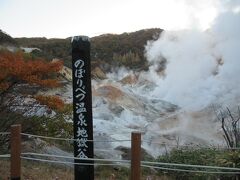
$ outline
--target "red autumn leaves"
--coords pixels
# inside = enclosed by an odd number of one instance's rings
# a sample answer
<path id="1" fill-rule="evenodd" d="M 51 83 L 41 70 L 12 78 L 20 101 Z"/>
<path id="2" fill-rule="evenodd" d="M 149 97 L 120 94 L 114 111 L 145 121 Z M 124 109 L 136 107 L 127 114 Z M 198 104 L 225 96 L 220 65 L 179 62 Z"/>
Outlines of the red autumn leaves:
<path id="1" fill-rule="evenodd" d="M 59 81 L 57 77 L 57 73 L 62 69 L 63 65 L 63 61 L 48 62 L 41 59 L 33 59 L 28 57 L 30 56 L 21 52 L 12 52 L 5 50 L 0 50 L 0 93 L 6 91 L 13 85 L 17 83 L 25 83 L 38 85 L 42 87 L 54 88 L 60 86 Z M 43 99 L 45 97 L 41 96 L 37 99 L 41 103 L 45 103 L 46 105 L 51 104 L 49 107 L 53 107 L 57 109 L 61 109 L 64 104 L 61 99 L 53 96 L 50 98 Z"/>
<path id="2" fill-rule="evenodd" d="M 55 87 L 59 86 L 58 80 L 53 76 L 62 68 L 63 64 L 61 61 L 53 62 L 50 63 L 45 61 L 41 59 L 32 60 L 28 60 L 24 55 L 24 53 L 20 52 L 13 53 L 8 51 L 1 50 L 0 53 L 0 71 L 1 69 L 0 78 L 0 90 L 4 90 L 8 87 L 13 83 L 18 83 L 22 82 L 32 84 L 36 84 L 45 87 Z"/>

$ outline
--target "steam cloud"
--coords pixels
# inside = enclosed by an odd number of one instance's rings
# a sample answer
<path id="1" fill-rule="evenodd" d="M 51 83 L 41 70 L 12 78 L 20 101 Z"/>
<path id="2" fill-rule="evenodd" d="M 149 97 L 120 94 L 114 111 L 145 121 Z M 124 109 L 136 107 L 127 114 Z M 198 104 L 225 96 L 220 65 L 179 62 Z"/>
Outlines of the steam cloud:
<path id="1" fill-rule="evenodd" d="M 240 11 L 240 1 L 231 1 L 231 3 L 227 2 L 221 4 L 226 8 L 221 10 L 221 13 L 217 16 L 212 25 L 209 29 L 203 32 L 197 29 L 191 30 L 186 30 L 171 32 L 164 32 L 157 41 L 149 42 L 146 47 L 146 56 L 148 60 L 152 65 L 150 68 L 150 72 L 154 77 L 153 79 L 158 86 L 154 90 L 151 95 L 171 102 L 188 109 L 197 110 L 201 109 L 213 103 L 227 103 L 224 105 L 237 105 L 237 100 L 240 96 Z M 159 76 L 156 71 L 163 68 L 164 75 Z"/>

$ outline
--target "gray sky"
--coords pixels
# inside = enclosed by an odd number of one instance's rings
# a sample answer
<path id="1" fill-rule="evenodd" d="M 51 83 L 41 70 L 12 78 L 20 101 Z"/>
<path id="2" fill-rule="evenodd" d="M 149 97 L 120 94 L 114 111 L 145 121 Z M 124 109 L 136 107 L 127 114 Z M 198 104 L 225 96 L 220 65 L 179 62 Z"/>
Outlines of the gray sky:
<path id="1" fill-rule="evenodd" d="M 0 29 L 1 29 L 14 37 L 46 37 L 51 38 L 53 37 L 64 38 L 75 35 L 86 35 L 90 37 L 106 33 L 117 33 L 130 32 L 146 28 L 162 28 L 168 30 L 175 30 L 192 28 L 196 28 L 204 30 L 208 28 L 221 9 L 220 2 L 222 0 L 0 0 Z"/>

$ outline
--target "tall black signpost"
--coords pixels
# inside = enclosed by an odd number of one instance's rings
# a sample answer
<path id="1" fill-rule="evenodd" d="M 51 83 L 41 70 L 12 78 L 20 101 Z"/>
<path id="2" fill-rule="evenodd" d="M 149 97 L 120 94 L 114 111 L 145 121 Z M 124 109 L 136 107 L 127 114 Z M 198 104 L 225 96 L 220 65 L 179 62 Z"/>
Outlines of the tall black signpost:
<path id="1" fill-rule="evenodd" d="M 75 159 L 74 163 L 89 163 L 92 165 L 75 165 L 75 180 L 94 180 L 94 170 L 93 161 L 87 160 L 81 160 L 88 158 L 93 158 L 93 139 L 92 104 L 91 81 L 91 74 L 90 51 L 90 42 L 88 37 L 84 36 L 75 36 L 72 40 L 72 66 L 73 88 L 73 98 L 74 132 L 74 156 L 81 159 Z"/>

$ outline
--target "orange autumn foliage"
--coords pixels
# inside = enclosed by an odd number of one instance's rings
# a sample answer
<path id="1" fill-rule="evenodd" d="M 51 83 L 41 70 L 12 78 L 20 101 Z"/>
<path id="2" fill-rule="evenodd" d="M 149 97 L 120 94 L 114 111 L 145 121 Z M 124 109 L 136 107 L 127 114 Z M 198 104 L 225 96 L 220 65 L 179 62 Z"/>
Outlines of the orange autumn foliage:
<path id="1" fill-rule="evenodd" d="M 39 103 L 43 105 L 47 105 L 49 108 L 61 111 L 62 109 L 63 111 L 64 106 L 64 102 L 57 96 L 47 96 L 39 95 L 34 98 L 39 102 Z"/>
<path id="2" fill-rule="evenodd" d="M 41 59 L 31 60 L 25 58 L 24 53 L 20 52 L 15 52 L 15 53 L 4 50 L 0 50 L 0 92 L 6 90 L 11 84 L 18 83 L 25 83 L 34 84 L 45 87 L 55 87 L 59 86 L 59 84 L 58 80 L 53 76 L 55 76 L 57 72 L 61 70 L 63 65 L 63 62 L 59 61 L 55 62 L 47 62 Z"/>

